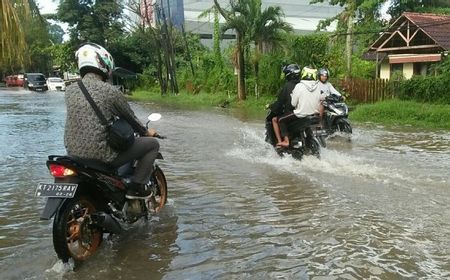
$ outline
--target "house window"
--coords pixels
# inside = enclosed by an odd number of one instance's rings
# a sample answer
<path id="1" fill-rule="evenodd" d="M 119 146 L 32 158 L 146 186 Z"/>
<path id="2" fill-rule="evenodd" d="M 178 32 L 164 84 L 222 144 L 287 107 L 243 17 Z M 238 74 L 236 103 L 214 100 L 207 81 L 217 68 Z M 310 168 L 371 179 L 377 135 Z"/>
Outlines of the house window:
<path id="1" fill-rule="evenodd" d="M 397 63 L 395 64 L 391 64 L 391 78 L 396 79 L 394 80 L 400 79 L 404 77 L 403 70 L 403 64 L 401 63 Z"/>

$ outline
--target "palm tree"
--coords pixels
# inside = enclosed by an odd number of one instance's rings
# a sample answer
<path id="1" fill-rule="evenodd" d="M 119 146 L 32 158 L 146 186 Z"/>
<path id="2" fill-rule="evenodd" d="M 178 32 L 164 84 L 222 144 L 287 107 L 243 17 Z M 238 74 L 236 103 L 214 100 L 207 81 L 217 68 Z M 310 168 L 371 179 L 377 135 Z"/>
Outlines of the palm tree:
<path id="1" fill-rule="evenodd" d="M 28 12 L 28 1 L 26 0 L 15 1 L 7 0 L 0 0 L 0 43 L 1 41 L 0 50 L 0 65 L 10 67 L 14 65 L 22 64 L 24 60 L 24 52 L 26 48 L 25 36 L 19 16 L 16 7 L 25 7 Z"/>
<path id="2" fill-rule="evenodd" d="M 283 20 L 284 14 L 280 6 L 271 6 L 261 11 L 261 7 L 262 5 L 261 0 L 252 0 L 248 2 L 251 5 L 250 10 L 252 12 L 254 21 L 250 36 L 251 40 L 253 41 L 255 46 L 254 59 L 254 67 L 256 83 L 255 84 L 255 95 L 259 97 L 259 61 L 262 54 L 280 45 L 283 41 L 283 34 L 292 31 L 292 26 Z"/>
<path id="3" fill-rule="evenodd" d="M 238 96 L 239 100 L 246 100 L 245 73 L 245 66 L 244 51 L 248 43 L 248 39 L 246 42 L 246 36 L 247 32 L 250 28 L 248 27 L 252 25 L 248 22 L 252 19 L 248 15 L 248 9 L 244 6 L 247 1 L 239 0 L 230 2 L 231 10 L 226 10 L 221 8 L 217 0 L 214 0 L 214 3 L 220 14 L 225 18 L 226 22 L 222 28 L 222 32 L 230 29 L 234 29 L 236 33 L 236 43 L 235 58 L 237 71 L 238 81 Z"/>
<path id="4" fill-rule="evenodd" d="M 221 15 L 225 18 L 226 22 L 222 28 L 223 32 L 229 29 L 234 29 L 236 33 L 236 37 L 237 41 L 235 54 L 237 63 L 236 64 L 238 72 L 238 96 L 240 100 L 244 100 L 246 95 L 245 82 L 245 70 L 244 51 L 253 43 L 255 47 L 254 67 L 256 79 L 255 91 L 257 96 L 259 95 L 258 90 L 258 86 L 259 60 L 263 52 L 276 46 L 282 42 L 282 33 L 291 31 L 292 27 L 283 20 L 284 14 L 279 6 L 271 7 L 262 10 L 262 4 L 261 0 L 240 0 L 230 1 L 230 11 L 221 8 L 216 0 L 214 2 Z"/>

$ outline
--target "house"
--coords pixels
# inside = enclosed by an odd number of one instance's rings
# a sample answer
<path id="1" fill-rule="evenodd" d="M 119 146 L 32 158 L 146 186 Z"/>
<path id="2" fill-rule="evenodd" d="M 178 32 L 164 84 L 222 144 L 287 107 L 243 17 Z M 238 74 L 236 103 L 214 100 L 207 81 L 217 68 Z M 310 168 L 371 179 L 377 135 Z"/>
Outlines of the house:
<path id="1" fill-rule="evenodd" d="M 450 48 L 450 16 L 422 13 L 416 13 L 404 12 L 388 29 L 388 31 L 382 33 L 380 37 L 371 45 L 369 52 L 377 61 L 377 73 L 379 78 L 388 79 L 395 73 L 402 73 L 407 80 L 414 75 L 424 75 L 431 74 L 433 64 L 438 63 L 442 60 L 443 56 L 447 56 Z"/>

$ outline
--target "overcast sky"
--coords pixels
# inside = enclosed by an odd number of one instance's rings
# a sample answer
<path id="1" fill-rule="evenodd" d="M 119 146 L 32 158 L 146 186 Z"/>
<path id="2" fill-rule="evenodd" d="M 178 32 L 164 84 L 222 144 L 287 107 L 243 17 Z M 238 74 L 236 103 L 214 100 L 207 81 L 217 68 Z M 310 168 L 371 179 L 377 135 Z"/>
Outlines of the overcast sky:
<path id="1" fill-rule="evenodd" d="M 56 13 L 56 10 L 58 6 L 59 0 L 53 1 L 55 0 L 36 0 L 36 2 L 40 10 L 40 12 L 41 14 Z"/>

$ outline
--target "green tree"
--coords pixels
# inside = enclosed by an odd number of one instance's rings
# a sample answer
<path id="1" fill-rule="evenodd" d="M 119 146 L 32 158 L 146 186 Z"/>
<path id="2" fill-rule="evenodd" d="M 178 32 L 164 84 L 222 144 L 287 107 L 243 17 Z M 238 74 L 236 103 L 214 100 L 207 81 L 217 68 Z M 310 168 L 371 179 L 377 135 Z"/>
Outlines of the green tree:
<path id="1" fill-rule="evenodd" d="M 346 65 L 346 77 L 352 76 L 352 62 L 354 42 L 355 25 L 362 24 L 379 20 L 380 11 L 381 5 L 388 0 L 331 0 L 328 2 L 332 5 L 339 5 L 344 7 L 344 10 L 339 14 L 334 17 L 324 20 L 319 24 L 318 29 L 321 29 L 331 24 L 334 20 L 338 20 L 338 28 L 340 28 L 339 32 L 343 33 L 346 37 L 345 43 L 346 47 L 345 49 Z M 314 0 L 310 3 L 321 3 L 326 0 Z"/>
<path id="2" fill-rule="evenodd" d="M 53 44 L 61 44 L 63 41 L 63 37 L 65 33 L 61 26 L 57 24 L 54 23 L 49 25 L 49 33 Z"/>
<path id="3" fill-rule="evenodd" d="M 255 82 L 255 95 L 259 97 L 259 87 L 260 83 L 259 74 L 259 64 L 262 54 L 263 54 L 281 45 L 284 40 L 283 35 L 293 30 L 290 24 L 289 24 L 283 20 L 284 14 L 282 10 L 279 6 L 270 6 L 263 10 L 262 9 L 262 4 L 261 0 L 250 0 L 249 3 L 250 16 L 253 20 L 252 27 L 249 35 L 255 46 L 253 64 L 254 64 Z"/>
<path id="4" fill-rule="evenodd" d="M 245 69 L 245 63 L 244 52 L 248 44 L 248 37 L 246 38 L 247 33 L 251 27 L 251 18 L 249 18 L 249 13 L 248 6 L 246 6 L 247 2 L 248 1 L 240 0 L 230 2 L 230 10 L 223 9 L 219 4 L 217 0 L 214 0 L 214 3 L 218 10 L 221 15 L 225 18 L 226 22 L 222 28 L 224 32 L 225 31 L 230 29 L 234 29 L 236 33 L 236 47 L 234 56 L 235 66 L 237 70 L 238 86 L 238 96 L 239 100 L 246 100 Z"/>
<path id="5" fill-rule="evenodd" d="M 107 47 L 112 44 L 122 36 L 123 32 L 123 25 L 120 20 L 122 11 L 121 0 L 85 0 L 81 1 L 75 0 L 61 0 L 58 10 L 57 15 L 58 20 L 69 24 L 71 41 L 76 45 L 82 42 L 88 41 L 100 44 L 101 45 Z"/>
<path id="6" fill-rule="evenodd" d="M 391 4 L 387 12 L 391 15 L 393 21 L 397 18 L 404 12 L 431 12 L 437 10 L 441 8 L 450 8 L 450 1 L 446 0 L 391 0 Z"/>
<path id="7" fill-rule="evenodd" d="M 38 13 L 33 13 L 29 19 L 24 21 L 25 36 L 27 45 L 26 51 L 25 51 L 28 58 L 27 63 L 25 63 L 25 70 L 28 72 L 36 72 L 49 73 L 52 69 L 51 59 L 51 55 L 48 51 L 48 49 L 52 44 L 51 38 L 48 29 L 48 22 Z"/>
<path id="8" fill-rule="evenodd" d="M 62 72 L 67 72 L 65 71 L 74 72 L 76 68 L 75 56 L 74 55 L 75 51 L 71 45 L 67 42 L 65 43 L 59 44 L 55 44 L 49 47 L 48 46 L 48 51 L 51 55 L 52 61 L 53 66 L 57 66 L 60 70 Z"/>

